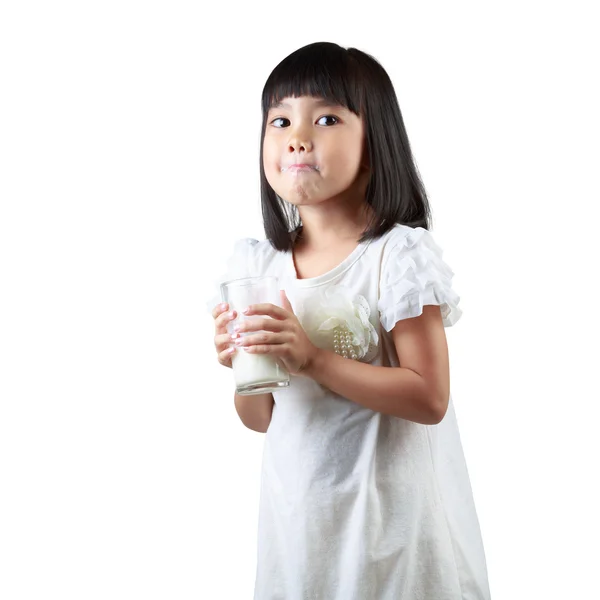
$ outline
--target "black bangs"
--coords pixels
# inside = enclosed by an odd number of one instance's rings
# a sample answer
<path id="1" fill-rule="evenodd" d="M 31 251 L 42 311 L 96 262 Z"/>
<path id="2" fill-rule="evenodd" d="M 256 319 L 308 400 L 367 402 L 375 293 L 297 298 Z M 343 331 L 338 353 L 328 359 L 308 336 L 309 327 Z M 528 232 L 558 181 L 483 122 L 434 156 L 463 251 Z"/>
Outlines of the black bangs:
<path id="1" fill-rule="evenodd" d="M 325 99 L 348 109 L 359 116 L 362 102 L 356 81 L 358 72 L 357 66 L 352 57 L 344 48 L 329 42 L 318 42 L 299 49 L 288 56 L 274 68 L 264 87 L 262 98 L 263 115 L 267 113 L 271 107 L 287 97 L 311 96 Z"/>

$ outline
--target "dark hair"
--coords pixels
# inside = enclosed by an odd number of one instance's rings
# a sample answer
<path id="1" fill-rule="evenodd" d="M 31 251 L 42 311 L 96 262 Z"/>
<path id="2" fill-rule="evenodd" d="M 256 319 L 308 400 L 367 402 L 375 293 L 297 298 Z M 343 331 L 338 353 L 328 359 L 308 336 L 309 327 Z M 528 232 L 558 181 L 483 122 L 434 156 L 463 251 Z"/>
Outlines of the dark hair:
<path id="1" fill-rule="evenodd" d="M 265 175 L 262 157 L 265 132 L 269 108 L 286 97 L 310 96 L 324 98 L 342 106 L 364 118 L 367 151 L 371 173 L 366 192 L 366 202 L 373 208 L 374 217 L 359 242 L 377 238 L 393 228 L 396 223 L 428 229 L 431 216 L 426 193 L 413 157 L 393 84 L 383 67 L 371 56 L 355 48 L 346 49 L 334 43 L 318 42 L 299 48 L 279 63 L 268 77 L 262 92 L 262 124 L 260 148 L 260 177 L 262 213 L 266 235 L 275 249 L 284 251 L 291 249 L 295 232 L 301 228 L 301 220 L 297 209 L 293 204 L 283 201 L 270 186 Z"/>

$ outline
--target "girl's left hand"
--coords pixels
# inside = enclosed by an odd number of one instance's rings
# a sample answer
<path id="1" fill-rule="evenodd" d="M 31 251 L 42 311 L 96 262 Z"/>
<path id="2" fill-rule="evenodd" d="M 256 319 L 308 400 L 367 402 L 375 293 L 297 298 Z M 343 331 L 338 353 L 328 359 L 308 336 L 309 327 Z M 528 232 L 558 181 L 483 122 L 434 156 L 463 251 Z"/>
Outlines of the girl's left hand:
<path id="1" fill-rule="evenodd" d="M 241 321 L 233 330 L 242 333 L 253 331 L 261 331 L 257 334 L 238 337 L 235 341 L 236 347 L 244 349 L 251 354 L 268 354 L 280 362 L 291 375 L 300 375 L 309 368 L 319 349 L 309 339 L 293 310 L 284 290 L 280 290 L 283 308 L 270 303 L 255 304 L 248 307 L 248 312 L 242 313 L 246 316 L 259 315 L 266 315 L 271 318 L 256 319 Z"/>

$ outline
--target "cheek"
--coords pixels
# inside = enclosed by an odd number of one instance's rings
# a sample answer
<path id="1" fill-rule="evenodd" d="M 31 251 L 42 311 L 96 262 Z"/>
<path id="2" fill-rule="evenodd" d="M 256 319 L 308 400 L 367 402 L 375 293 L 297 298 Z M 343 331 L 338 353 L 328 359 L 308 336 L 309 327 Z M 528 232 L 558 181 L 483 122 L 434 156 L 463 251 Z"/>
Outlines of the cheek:
<path id="1" fill-rule="evenodd" d="M 279 190 L 281 174 L 279 164 L 279 157 L 277 153 L 273 151 L 272 144 L 270 148 L 266 142 L 263 146 L 263 158 L 262 156 L 263 167 L 267 181 L 271 187 L 279 194 Z"/>
<path id="2" fill-rule="evenodd" d="M 263 144 L 263 166 L 266 173 L 272 173 L 276 171 L 279 167 L 279 156 L 275 145 L 267 140 L 265 140 Z"/>
<path id="3" fill-rule="evenodd" d="M 345 170 L 354 170 L 360 163 L 362 155 L 362 144 L 356 139 L 356 135 L 350 132 L 348 134 L 340 136 L 331 142 L 327 150 L 329 162 Z"/>
<path id="4" fill-rule="evenodd" d="M 335 157 L 335 162 L 333 165 L 333 170 L 339 183 L 343 185 L 350 185 L 358 173 L 360 166 L 361 154 L 352 152 L 347 150 L 344 152 L 339 152 Z"/>
<path id="5" fill-rule="evenodd" d="M 264 171 L 267 176 L 271 174 L 273 170 L 272 161 L 266 148 L 263 149 L 262 162 Z"/>

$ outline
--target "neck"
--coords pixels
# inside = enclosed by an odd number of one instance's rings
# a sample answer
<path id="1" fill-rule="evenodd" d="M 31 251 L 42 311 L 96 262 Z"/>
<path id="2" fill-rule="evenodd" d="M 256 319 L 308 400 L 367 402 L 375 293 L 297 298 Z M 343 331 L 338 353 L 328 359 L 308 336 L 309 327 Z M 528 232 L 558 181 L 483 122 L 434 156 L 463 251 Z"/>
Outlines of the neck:
<path id="1" fill-rule="evenodd" d="M 323 250 L 340 243 L 357 242 L 368 226 L 373 214 L 372 209 L 364 203 L 354 206 L 346 204 L 342 206 L 327 207 L 322 205 L 314 206 L 302 206 L 298 208 L 300 217 L 302 221 L 302 228 L 298 235 L 296 245 L 301 245 L 306 249 Z"/>

